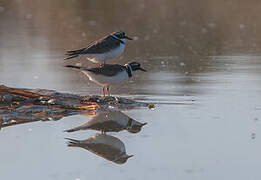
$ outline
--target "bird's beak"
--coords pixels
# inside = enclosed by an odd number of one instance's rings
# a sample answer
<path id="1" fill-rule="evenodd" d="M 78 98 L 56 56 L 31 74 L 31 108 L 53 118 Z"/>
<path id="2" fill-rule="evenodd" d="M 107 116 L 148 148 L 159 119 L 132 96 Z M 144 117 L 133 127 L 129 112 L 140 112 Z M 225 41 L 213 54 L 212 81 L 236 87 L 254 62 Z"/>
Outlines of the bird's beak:
<path id="1" fill-rule="evenodd" d="M 143 126 L 147 124 L 146 122 L 142 124 L 140 125 Z"/>
<path id="2" fill-rule="evenodd" d="M 140 67 L 139 69 L 142 71 L 146 72 L 148 71 Z"/>
<path id="3" fill-rule="evenodd" d="M 129 40 L 133 40 L 133 39 L 127 36 L 124 37 Z"/>
<path id="4" fill-rule="evenodd" d="M 135 155 L 129 155 L 128 154 L 127 159 L 134 156 Z"/>

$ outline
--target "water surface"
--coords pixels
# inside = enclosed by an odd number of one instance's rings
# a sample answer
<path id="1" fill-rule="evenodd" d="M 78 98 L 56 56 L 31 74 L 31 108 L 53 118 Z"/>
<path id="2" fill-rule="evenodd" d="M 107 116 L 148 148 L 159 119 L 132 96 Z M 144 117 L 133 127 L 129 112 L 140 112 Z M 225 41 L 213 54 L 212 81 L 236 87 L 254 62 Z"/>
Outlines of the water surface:
<path id="1" fill-rule="evenodd" d="M 101 90 L 79 72 L 64 68 L 68 62 L 63 62 L 64 52 L 68 49 L 79 48 L 108 33 L 121 29 L 136 39 L 128 43 L 124 55 L 112 62 L 123 64 L 133 59 L 140 62 L 149 72 L 140 73 L 127 83 L 112 87 L 112 94 L 155 104 L 155 110 L 144 108 L 121 111 L 126 115 L 141 123 L 148 122 L 139 133 L 133 134 L 126 131 L 106 133 L 118 139 L 124 144 L 127 154 L 135 156 L 129 158 L 126 163 L 117 164 L 82 148 L 67 147 L 65 138 L 85 140 L 99 132 L 90 130 L 67 133 L 62 131 L 81 125 L 92 117 L 84 115 L 69 116 L 58 121 L 38 122 L 3 128 L 0 132 L 1 152 L 2 156 L 0 166 L 2 179 L 72 180 L 81 179 L 247 179 L 261 179 L 259 169 L 261 162 L 259 151 L 261 147 L 260 138 L 260 122 L 261 64 L 259 32 L 261 27 L 259 1 L 228 1 L 208 2 L 172 1 L 168 0 L 162 1 L 74 1 L 70 0 L 62 1 L 2 1 L 0 3 L 0 20 L 1 24 L 0 35 L 0 83 L 12 87 L 53 89 L 58 91 L 82 94 L 100 94 Z M 82 62 L 85 67 L 93 65 L 83 59 L 75 59 L 69 63 Z"/>

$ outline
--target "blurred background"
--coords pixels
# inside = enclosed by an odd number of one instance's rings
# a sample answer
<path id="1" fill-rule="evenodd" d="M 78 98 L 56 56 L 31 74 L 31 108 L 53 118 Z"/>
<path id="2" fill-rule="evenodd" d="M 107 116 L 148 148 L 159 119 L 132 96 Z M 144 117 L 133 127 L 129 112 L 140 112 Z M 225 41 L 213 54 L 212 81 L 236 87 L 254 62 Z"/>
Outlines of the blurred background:
<path id="1" fill-rule="evenodd" d="M 260 43 L 259 34 L 261 26 L 259 12 L 261 2 L 253 0 L 249 2 L 242 0 L 203 1 L 175 0 L 149 1 L 143 0 L 137 1 L 119 0 L 103 1 L 69 0 L 44 1 L 24 0 L 0 0 L 0 19 L 1 23 L 0 36 L 1 40 L 0 45 L 0 82 L 12 86 L 47 88 L 62 90 L 72 90 L 67 84 L 79 85 L 80 81 L 74 81 L 80 78 L 78 73 L 71 70 L 66 70 L 62 67 L 66 64 L 63 60 L 64 55 L 67 50 L 80 48 L 97 39 L 114 31 L 123 30 L 136 41 L 129 41 L 124 54 L 113 62 L 123 64 L 134 59 L 143 63 L 150 71 L 174 71 L 182 74 L 186 73 L 189 80 L 190 74 L 208 71 L 212 70 L 204 66 L 214 63 L 215 69 L 219 67 L 219 62 L 213 61 L 213 56 L 240 55 L 258 55 L 260 51 Z M 85 67 L 93 65 L 82 58 L 69 61 L 73 63 L 82 62 Z M 126 93 L 127 91 L 119 91 L 115 88 L 114 93 Z M 90 88 L 87 93 L 95 93 Z M 247 61 L 251 64 L 256 62 Z"/>
<path id="2" fill-rule="evenodd" d="M 75 49 L 87 46 L 91 42 L 114 31 L 122 30 L 135 40 L 128 41 L 124 54 L 112 62 L 122 64 L 134 60 L 140 62 L 148 72 L 138 74 L 128 82 L 112 87 L 111 94 L 157 104 L 155 110 L 139 109 L 124 112 L 131 117 L 147 124 L 140 133 L 136 135 L 125 133 L 114 134 L 125 143 L 128 154 L 135 154 L 124 165 L 116 165 L 83 150 L 68 149 L 64 141 L 64 137 L 73 137 L 77 139 L 85 139 L 94 134 L 88 131 L 68 135 L 61 131 L 84 123 L 88 117 L 84 116 L 67 117 L 57 122 L 34 123 L 2 129 L 0 133 L 1 148 L 0 153 L 5 156 L 0 161 L 1 177 L 5 179 L 72 179 L 79 180 L 92 178 L 93 179 L 192 179 L 196 180 L 211 179 L 248 179 L 259 180 L 261 177 L 259 169 L 261 165 L 260 150 L 260 128 L 261 60 L 260 54 L 261 48 L 261 0 L 196 0 L 112 0 L 108 1 L 86 0 L 0 0 L 0 84 L 13 87 L 53 89 L 58 91 L 82 94 L 101 94 L 100 88 L 77 71 L 65 68 L 65 64 L 73 64 L 81 62 L 83 66 L 94 66 L 84 58 L 77 58 L 70 61 L 63 60 L 66 50 Z"/>

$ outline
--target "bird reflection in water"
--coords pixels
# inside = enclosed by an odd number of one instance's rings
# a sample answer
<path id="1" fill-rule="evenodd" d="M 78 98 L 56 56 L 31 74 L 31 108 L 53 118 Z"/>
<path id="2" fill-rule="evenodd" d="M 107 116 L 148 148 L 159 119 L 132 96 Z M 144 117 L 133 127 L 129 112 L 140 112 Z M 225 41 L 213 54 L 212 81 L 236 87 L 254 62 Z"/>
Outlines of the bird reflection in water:
<path id="1" fill-rule="evenodd" d="M 108 112 L 101 112 L 93 116 L 92 118 L 82 125 L 65 131 L 68 132 L 72 132 L 80 130 L 85 130 L 89 129 L 101 131 L 103 134 L 96 134 L 85 140 L 77 140 L 66 138 L 68 140 L 68 146 L 77 147 L 81 147 L 105 159 L 113 162 L 118 164 L 122 164 L 126 162 L 128 158 L 132 157 L 134 155 L 127 155 L 124 143 L 119 139 L 113 136 L 104 134 L 107 132 L 118 132 L 124 130 L 126 130 L 131 133 L 136 133 L 140 132 L 143 126 L 148 123 L 141 123 L 131 118 L 123 113 L 119 111 L 110 111 Z"/>
<path id="2" fill-rule="evenodd" d="M 109 112 L 102 112 L 92 117 L 92 118 L 82 125 L 71 129 L 65 130 L 65 132 L 72 132 L 80 130 L 85 130 L 89 129 L 101 131 L 104 135 L 107 132 L 118 132 L 124 130 L 126 130 L 131 133 L 138 133 L 144 125 L 148 124 L 146 123 L 141 123 L 131 118 L 123 113 L 119 111 L 111 111 Z"/>
<path id="3" fill-rule="evenodd" d="M 67 142 L 69 147 L 80 147 L 85 149 L 105 159 L 113 162 L 117 164 L 121 164 L 125 163 L 128 159 L 129 158 L 133 156 L 134 155 L 127 155 L 124 143 L 119 139 L 115 137 L 109 135 L 101 134 L 96 134 L 85 140 L 78 140 L 67 138 L 65 138 L 69 141 Z"/>

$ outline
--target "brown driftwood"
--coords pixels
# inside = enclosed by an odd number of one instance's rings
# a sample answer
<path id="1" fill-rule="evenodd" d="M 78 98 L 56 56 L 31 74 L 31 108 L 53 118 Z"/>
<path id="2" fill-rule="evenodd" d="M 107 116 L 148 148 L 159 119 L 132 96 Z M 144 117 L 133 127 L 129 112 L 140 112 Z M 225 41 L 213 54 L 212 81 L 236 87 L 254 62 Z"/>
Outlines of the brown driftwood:
<path id="1" fill-rule="evenodd" d="M 65 116 L 69 116 L 77 114 L 85 113 L 85 115 L 92 114 L 99 110 L 105 110 L 112 107 L 120 109 L 132 108 L 139 107 L 146 107 L 151 105 L 145 103 L 137 102 L 129 99 L 118 97 L 85 96 L 78 95 L 66 93 L 60 93 L 52 90 L 34 89 L 22 89 L 12 88 L 0 85 L 0 128 L 14 125 L 19 124 L 37 121 L 45 121 L 58 120 Z"/>

